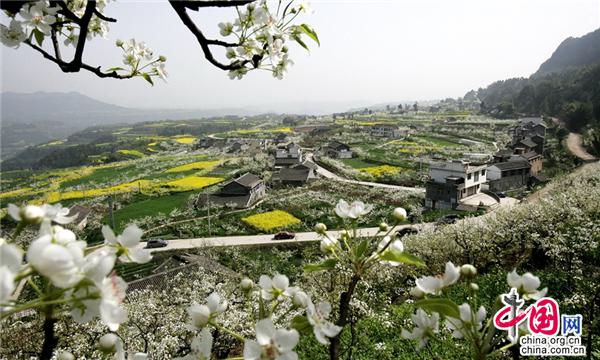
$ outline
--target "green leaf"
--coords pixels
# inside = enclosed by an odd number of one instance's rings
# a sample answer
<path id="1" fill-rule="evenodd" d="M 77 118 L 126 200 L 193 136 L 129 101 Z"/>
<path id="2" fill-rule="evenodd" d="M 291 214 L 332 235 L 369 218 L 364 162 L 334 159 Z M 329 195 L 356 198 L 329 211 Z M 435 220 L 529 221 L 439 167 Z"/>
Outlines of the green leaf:
<path id="1" fill-rule="evenodd" d="M 323 262 L 319 264 L 308 264 L 304 266 L 304 270 L 307 272 L 313 272 L 327 270 L 333 269 L 337 263 L 337 260 L 333 259 L 328 259 Z"/>
<path id="2" fill-rule="evenodd" d="M 430 299 L 424 299 L 415 301 L 414 305 L 427 311 L 440 313 L 446 317 L 460 318 L 460 313 L 458 305 L 452 301 L 448 299 L 442 298 L 432 298 Z"/>
<path id="3" fill-rule="evenodd" d="M 307 50 L 309 50 L 308 46 L 301 40 L 300 36 L 296 35 L 295 36 L 294 34 L 293 39 L 304 48 Z"/>
<path id="4" fill-rule="evenodd" d="M 120 67 L 112 67 L 110 68 L 106 71 L 110 72 L 114 71 L 125 70 L 124 68 Z"/>
<path id="5" fill-rule="evenodd" d="M 320 41 L 317 34 L 309 25 L 305 24 L 301 24 L 299 27 L 302 31 L 318 44 L 320 47 Z"/>
<path id="6" fill-rule="evenodd" d="M 404 252 L 393 252 L 388 250 L 384 252 L 381 256 L 381 260 L 388 261 L 392 261 L 420 267 L 424 267 L 426 266 L 424 262 L 415 256 Z"/>
<path id="7" fill-rule="evenodd" d="M 307 317 L 305 316 L 297 315 L 292 319 L 291 323 L 291 327 L 295 329 L 301 334 L 306 334 L 310 333 L 312 327 Z"/>
<path id="8" fill-rule="evenodd" d="M 148 73 L 143 73 L 142 76 L 145 80 L 149 82 L 152 86 L 154 85 L 153 81 Z"/>
<path id="9" fill-rule="evenodd" d="M 369 243 L 369 239 L 365 239 L 361 241 L 356 248 L 355 253 L 357 258 L 358 258 L 362 257 L 368 248 Z"/>
<path id="10" fill-rule="evenodd" d="M 33 30 L 33 34 L 35 38 L 35 39 L 39 46 L 42 46 L 44 39 L 45 35 L 40 31 L 36 29 Z"/>

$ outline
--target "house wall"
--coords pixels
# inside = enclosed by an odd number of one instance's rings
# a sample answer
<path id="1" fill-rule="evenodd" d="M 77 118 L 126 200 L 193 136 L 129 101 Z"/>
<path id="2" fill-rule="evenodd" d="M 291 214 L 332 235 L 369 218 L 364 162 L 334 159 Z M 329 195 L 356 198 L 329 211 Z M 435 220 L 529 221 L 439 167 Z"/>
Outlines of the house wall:
<path id="1" fill-rule="evenodd" d="M 489 181 L 489 190 L 493 192 L 499 192 L 514 189 L 520 188 L 528 185 L 529 175 L 527 172 L 526 174 L 515 175 L 509 176 L 505 176 L 500 179 Z"/>
<path id="2" fill-rule="evenodd" d="M 428 182 L 426 185 L 426 199 L 425 203 L 426 207 L 433 209 L 450 209 L 455 208 L 458 204 L 459 196 L 459 192 L 456 188 L 456 185 L 443 183 Z"/>
<path id="3" fill-rule="evenodd" d="M 530 172 L 532 176 L 535 176 L 542 172 L 543 166 L 543 159 L 540 157 L 530 161 L 529 163 L 531 164 L 531 168 Z"/>
<path id="4" fill-rule="evenodd" d="M 501 173 L 500 169 L 495 166 L 489 166 L 487 169 L 487 174 L 486 176 L 489 181 L 497 180 L 501 178 Z"/>
<path id="5" fill-rule="evenodd" d="M 470 187 L 476 185 L 480 185 L 486 182 L 487 177 L 486 168 L 484 167 L 476 167 L 468 172 L 465 169 L 464 165 L 459 163 L 451 163 L 445 168 L 441 168 L 431 167 L 429 175 L 435 182 L 440 183 L 446 183 L 446 177 L 453 176 L 460 177 L 465 179 L 465 187 Z"/>

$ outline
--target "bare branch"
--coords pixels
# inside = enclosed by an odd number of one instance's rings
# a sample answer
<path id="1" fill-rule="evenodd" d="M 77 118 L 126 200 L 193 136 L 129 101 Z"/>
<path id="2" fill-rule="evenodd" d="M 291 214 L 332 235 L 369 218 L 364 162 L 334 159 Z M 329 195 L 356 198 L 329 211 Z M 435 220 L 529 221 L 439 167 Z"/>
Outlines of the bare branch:
<path id="1" fill-rule="evenodd" d="M 96 9 L 94 9 L 94 13 L 96 16 L 102 20 L 109 22 L 117 22 L 117 20 L 113 18 L 106 16 Z"/>
<path id="2" fill-rule="evenodd" d="M 177 0 L 173 0 L 181 3 L 183 7 L 196 11 L 200 8 L 213 7 L 233 7 L 246 5 L 254 2 L 258 0 L 234 0 L 230 1 L 226 0 L 202 1 L 193 1 Z"/>
<path id="3" fill-rule="evenodd" d="M 223 70 L 235 70 L 243 68 L 247 64 L 251 62 L 248 60 L 234 62 L 230 64 L 224 64 L 215 59 L 210 49 L 209 45 L 231 46 L 235 46 L 235 45 L 215 40 L 208 40 L 189 16 L 186 9 L 188 3 L 180 0 L 169 0 L 169 2 L 184 24 L 194 35 L 201 47 L 206 59 L 215 66 Z M 209 3 L 220 3 L 220 1 L 212 1 Z M 241 0 L 235 3 L 243 2 Z M 227 2 L 231 4 L 235 2 Z M 208 6 L 207 4 L 202 6 Z"/>
<path id="4" fill-rule="evenodd" d="M 97 76 L 101 78 L 128 79 L 134 77 L 131 75 L 120 75 L 115 71 L 107 72 L 103 72 L 100 66 L 94 67 L 84 63 L 80 64 L 80 69 L 84 69 L 91 72 Z M 49 53 L 40 47 L 34 44 L 28 40 L 24 42 L 26 44 L 43 55 L 43 57 L 55 63 L 60 67 L 63 72 L 69 72 L 64 69 L 69 69 L 71 65 L 53 56 Z"/>

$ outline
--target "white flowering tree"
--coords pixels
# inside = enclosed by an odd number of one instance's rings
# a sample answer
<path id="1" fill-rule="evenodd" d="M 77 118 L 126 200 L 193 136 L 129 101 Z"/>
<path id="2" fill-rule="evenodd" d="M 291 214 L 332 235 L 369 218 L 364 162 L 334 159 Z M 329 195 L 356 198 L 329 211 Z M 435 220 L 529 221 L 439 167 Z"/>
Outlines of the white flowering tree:
<path id="1" fill-rule="evenodd" d="M 288 42 L 292 41 L 307 49 L 306 37 L 319 44 L 317 33 L 307 24 L 297 22 L 300 15 L 308 11 L 306 3 L 296 4 L 292 1 L 240 0 L 227 1 L 223 0 L 204 1 L 170 0 L 169 3 L 183 24 L 195 37 L 207 61 L 221 70 L 228 71 L 230 79 L 240 79 L 251 70 L 258 69 L 270 71 L 275 78 L 281 79 L 292 63 L 288 53 Z M 46 0 L 30 1 L 15 0 L 1 2 L 0 6 L 9 19 L 8 23 L 0 25 L 0 38 L 5 46 L 17 49 L 22 45 L 32 48 L 46 59 L 54 63 L 65 73 L 88 71 L 101 78 L 125 79 L 140 77 L 152 84 L 155 77 L 166 80 L 165 56 L 158 56 L 143 42 L 132 39 L 128 41 L 116 40 L 116 46 L 123 51 L 122 65 L 103 67 L 84 62 L 84 53 L 88 41 L 95 37 L 107 38 L 110 23 L 115 23 L 117 19 L 107 16 L 108 0 Z M 198 11 L 210 7 L 234 8 L 236 16 L 233 21 L 219 23 L 219 32 L 223 39 L 209 39 L 190 16 L 188 11 Z M 219 60 L 214 54 L 214 48 L 225 48 L 225 59 Z M 65 48 L 73 48 L 71 59 L 65 56 Z"/>

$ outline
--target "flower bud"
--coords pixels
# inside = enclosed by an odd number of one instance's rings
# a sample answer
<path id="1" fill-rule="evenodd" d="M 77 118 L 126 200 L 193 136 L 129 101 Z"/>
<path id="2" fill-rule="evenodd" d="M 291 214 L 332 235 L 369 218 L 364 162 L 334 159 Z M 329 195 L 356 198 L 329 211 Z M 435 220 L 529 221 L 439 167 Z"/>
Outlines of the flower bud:
<path id="1" fill-rule="evenodd" d="M 379 230 L 383 232 L 387 231 L 388 229 L 388 225 L 384 222 L 383 222 L 379 224 Z"/>
<path id="2" fill-rule="evenodd" d="M 63 351 L 58 355 L 57 360 L 75 360 L 75 358 L 73 354 L 67 351 Z"/>
<path id="3" fill-rule="evenodd" d="M 340 237 L 343 239 L 349 239 L 350 235 L 347 230 L 342 230 L 340 233 Z"/>
<path id="4" fill-rule="evenodd" d="M 324 238 L 323 240 L 322 238 L 320 245 L 320 249 L 322 252 L 327 254 L 328 253 L 332 252 L 337 245 L 337 240 L 333 240 L 329 238 Z"/>
<path id="5" fill-rule="evenodd" d="M 125 44 L 124 43 L 122 40 L 118 39 L 116 41 L 116 45 L 117 47 L 121 47 Z"/>
<path id="6" fill-rule="evenodd" d="M 477 270 L 473 265 L 469 264 L 465 264 L 461 266 L 460 271 L 462 275 L 468 277 L 472 277 L 476 275 L 477 274 Z"/>
<path id="7" fill-rule="evenodd" d="M 292 301 L 294 305 L 295 306 L 301 308 L 305 308 L 308 306 L 309 298 L 307 294 L 305 292 L 301 291 L 297 291 L 294 295 Z"/>
<path id="8" fill-rule="evenodd" d="M 410 291 L 410 295 L 416 298 L 421 298 L 424 296 L 424 292 L 417 287 L 412 287 Z"/>
<path id="9" fill-rule="evenodd" d="M 158 59 L 160 62 L 166 62 L 167 58 L 163 55 L 160 55 Z"/>
<path id="10" fill-rule="evenodd" d="M 405 221 L 407 218 L 407 213 L 405 209 L 403 208 L 395 208 L 393 212 L 393 216 L 398 222 Z"/>
<path id="11" fill-rule="evenodd" d="M 247 291 L 251 290 L 254 286 L 254 284 L 252 280 L 248 278 L 243 278 L 240 283 L 240 287 L 243 291 Z"/>
<path id="12" fill-rule="evenodd" d="M 324 234 L 327 230 L 327 229 L 326 225 L 322 223 L 319 223 L 315 225 L 315 232 L 317 232 L 319 234 Z"/>
<path id="13" fill-rule="evenodd" d="M 471 283 L 470 286 L 471 290 L 476 292 L 477 291 L 479 290 L 479 286 L 475 283 Z"/>
<path id="14" fill-rule="evenodd" d="M 117 348 L 117 344 L 119 340 L 117 336 L 113 333 L 109 333 L 104 335 L 99 339 L 99 348 L 103 353 L 108 354 L 113 353 L 115 352 Z"/>

